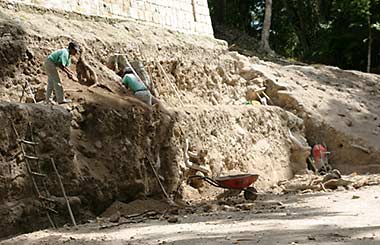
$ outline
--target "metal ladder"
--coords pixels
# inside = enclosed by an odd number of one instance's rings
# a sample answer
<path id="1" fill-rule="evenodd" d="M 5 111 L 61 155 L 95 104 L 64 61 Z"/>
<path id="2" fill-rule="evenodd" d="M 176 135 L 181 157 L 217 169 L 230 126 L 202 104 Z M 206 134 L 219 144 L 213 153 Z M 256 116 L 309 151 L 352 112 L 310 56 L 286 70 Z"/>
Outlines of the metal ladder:
<path id="1" fill-rule="evenodd" d="M 51 204 L 56 202 L 51 197 L 46 185 L 46 178 L 49 177 L 45 174 L 41 173 L 41 167 L 37 153 L 36 147 L 38 143 L 34 139 L 33 133 L 32 126 L 30 122 L 28 122 L 28 130 L 30 134 L 30 139 L 22 139 L 19 134 L 13 121 L 11 120 L 12 127 L 15 134 L 17 138 L 17 142 L 21 150 L 26 167 L 32 181 L 33 187 L 38 199 L 41 203 L 42 207 L 46 210 L 46 215 L 50 223 L 53 228 L 57 228 L 50 214 L 58 214 L 58 212 L 51 207 Z M 68 200 L 62 183 L 61 178 L 56 167 L 53 159 L 50 160 L 56 173 L 68 208 L 73 225 L 76 226 L 76 223 Z M 31 146 L 33 150 L 31 155 L 27 154 L 25 145 Z M 40 190 L 38 183 L 42 183 L 39 185 L 43 187 Z"/>

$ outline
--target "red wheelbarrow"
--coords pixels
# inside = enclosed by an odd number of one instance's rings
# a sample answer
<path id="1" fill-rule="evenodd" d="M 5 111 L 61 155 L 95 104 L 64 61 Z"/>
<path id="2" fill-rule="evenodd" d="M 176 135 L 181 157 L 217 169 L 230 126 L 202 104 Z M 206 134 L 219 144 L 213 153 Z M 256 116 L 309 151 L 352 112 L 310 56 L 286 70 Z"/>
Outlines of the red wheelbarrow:
<path id="1" fill-rule="evenodd" d="M 253 183 L 256 182 L 259 176 L 260 175 L 254 174 L 239 174 L 241 175 L 236 175 L 224 176 L 215 178 L 215 180 L 210 178 L 206 176 L 202 176 L 198 175 L 190 176 L 189 179 L 195 178 L 199 178 L 216 187 L 218 187 L 228 189 L 232 189 L 237 190 L 244 191 L 244 196 L 246 200 L 251 200 L 253 201 L 257 199 L 257 192 L 256 188 L 249 186 Z"/>

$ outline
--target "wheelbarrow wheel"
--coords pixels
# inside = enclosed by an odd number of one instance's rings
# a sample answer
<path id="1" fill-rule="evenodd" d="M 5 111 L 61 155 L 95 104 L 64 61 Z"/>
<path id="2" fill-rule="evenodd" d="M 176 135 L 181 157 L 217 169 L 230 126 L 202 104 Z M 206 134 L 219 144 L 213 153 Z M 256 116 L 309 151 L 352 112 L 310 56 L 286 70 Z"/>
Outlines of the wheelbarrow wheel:
<path id="1" fill-rule="evenodd" d="M 247 200 L 255 201 L 256 200 L 258 196 L 257 194 L 257 190 L 253 187 L 249 187 L 244 190 L 244 198 Z"/>

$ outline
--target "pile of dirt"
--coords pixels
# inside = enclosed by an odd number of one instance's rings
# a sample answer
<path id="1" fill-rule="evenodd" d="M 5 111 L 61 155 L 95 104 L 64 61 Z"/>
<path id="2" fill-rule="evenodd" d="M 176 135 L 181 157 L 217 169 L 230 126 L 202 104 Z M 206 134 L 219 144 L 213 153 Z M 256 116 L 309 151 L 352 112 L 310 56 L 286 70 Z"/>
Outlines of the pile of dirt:
<path id="1" fill-rule="evenodd" d="M 115 202 L 103 212 L 100 216 L 101 217 L 108 218 L 116 214 L 117 213 L 124 216 L 141 214 L 148 211 L 153 211 L 158 212 L 163 211 L 169 208 L 169 205 L 165 202 L 158 200 L 150 199 L 146 199 L 148 200 L 136 200 L 129 203 L 125 203 L 118 201 Z"/>

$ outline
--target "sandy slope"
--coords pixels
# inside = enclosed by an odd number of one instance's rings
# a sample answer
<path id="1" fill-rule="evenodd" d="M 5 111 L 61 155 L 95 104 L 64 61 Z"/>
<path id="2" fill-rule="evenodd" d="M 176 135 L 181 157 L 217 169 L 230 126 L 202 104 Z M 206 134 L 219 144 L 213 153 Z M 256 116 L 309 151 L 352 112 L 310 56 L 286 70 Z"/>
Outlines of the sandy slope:
<path id="1" fill-rule="evenodd" d="M 309 144 L 326 143 L 331 153 L 331 163 L 336 167 L 347 173 L 356 171 L 361 172 L 379 172 L 380 154 L 380 75 L 368 74 L 356 71 L 346 71 L 333 67 L 317 65 L 311 66 L 300 66 L 292 65 L 284 66 L 268 62 L 260 64 L 253 65 L 253 69 L 262 73 L 262 76 L 268 79 L 267 84 L 269 88 L 268 92 L 277 105 L 290 111 L 305 120 L 306 134 Z"/>

